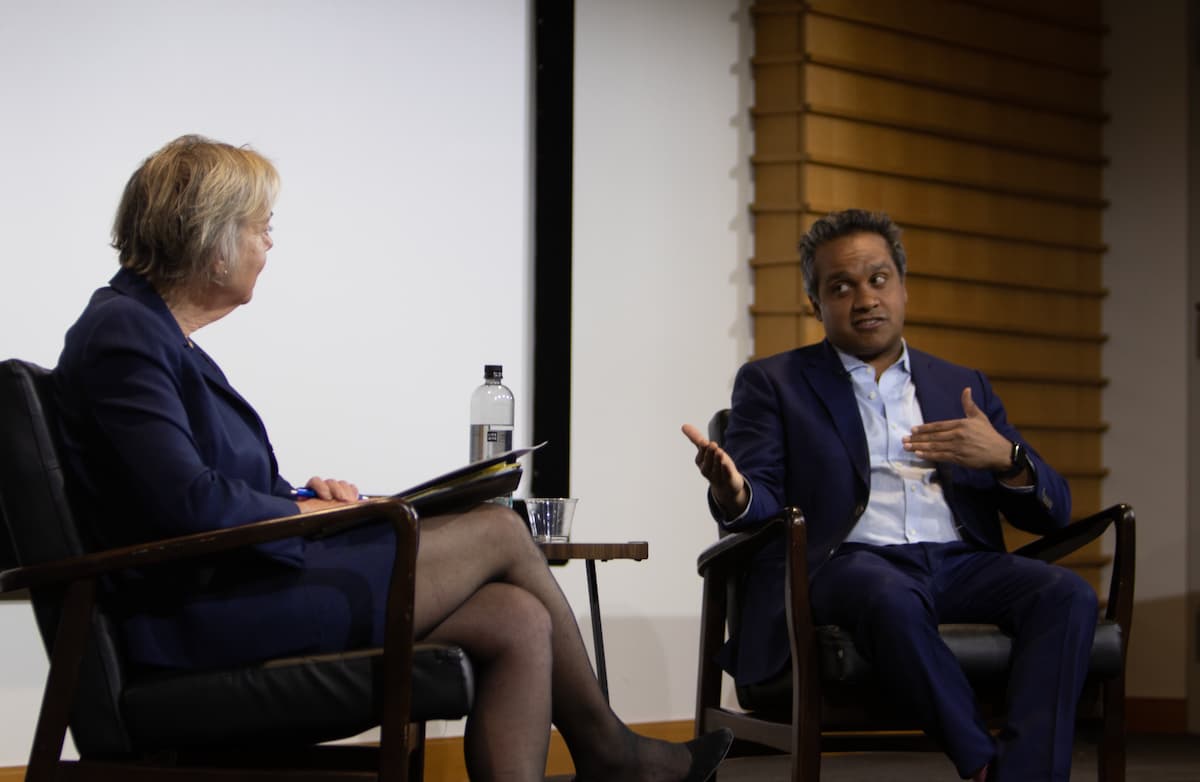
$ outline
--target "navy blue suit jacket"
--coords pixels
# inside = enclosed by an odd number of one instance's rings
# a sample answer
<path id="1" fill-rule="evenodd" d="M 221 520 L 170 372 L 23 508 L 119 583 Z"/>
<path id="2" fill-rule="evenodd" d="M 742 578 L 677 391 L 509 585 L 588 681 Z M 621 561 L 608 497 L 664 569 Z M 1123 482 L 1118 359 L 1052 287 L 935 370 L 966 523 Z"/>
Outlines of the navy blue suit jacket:
<path id="1" fill-rule="evenodd" d="M 865 509 L 870 494 L 868 444 L 851 382 L 833 347 L 826 341 L 745 364 L 736 377 L 724 447 L 752 486 L 752 501 L 742 518 L 727 524 L 709 498 L 715 516 L 728 531 L 751 529 L 790 505 L 800 508 L 808 525 L 807 561 L 810 579 L 841 544 Z M 998 512 L 1019 528 L 1041 533 L 1067 524 L 1070 517 L 1070 495 L 1066 481 L 1044 462 L 1007 421 L 1003 406 L 982 373 L 940 359 L 909 347 L 908 352 L 919 405 L 925 422 L 962 418 L 961 390 L 970 386 L 974 400 L 1001 435 L 1026 445 L 1037 479 L 1033 492 L 1015 492 L 1000 486 L 992 473 L 941 463 L 937 468 L 943 491 L 964 540 L 981 549 L 1005 550 Z M 780 540 L 762 549 L 754 562 L 745 587 L 740 634 L 727 645 L 723 662 L 740 685 L 761 681 L 781 671 L 789 659 L 783 592 L 784 550 Z"/>
<path id="2" fill-rule="evenodd" d="M 298 513 L 290 484 L 282 479 L 262 421 L 250 405 L 232 388 L 213 360 L 187 340 L 159 294 L 140 275 L 121 269 L 107 287 L 98 290 L 68 334 L 55 374 L 67 474 L 79 499 L 90 547 L 105 548 L 238 525 Z M 199 667 L 309 648 L 314 642 L 312 623 L 296 621 L 306 615 L 305 607 L 284 592 L 274 596 L 268 612 L 258 603 L 251 617 L 242 586 L 273 572 L 302 569 L 305 558 L 305 541 L 291 539 L 261 546 L 247 554 L 207 561 L 201 566 L 167 568 L 128 574 L 113 585 L 107 599 L 120 618 L 130 657 L 142 664 L 178 667 Z M 229 628 L 229 638 L 193 638 L 190 628 L 215 625 Z"/>

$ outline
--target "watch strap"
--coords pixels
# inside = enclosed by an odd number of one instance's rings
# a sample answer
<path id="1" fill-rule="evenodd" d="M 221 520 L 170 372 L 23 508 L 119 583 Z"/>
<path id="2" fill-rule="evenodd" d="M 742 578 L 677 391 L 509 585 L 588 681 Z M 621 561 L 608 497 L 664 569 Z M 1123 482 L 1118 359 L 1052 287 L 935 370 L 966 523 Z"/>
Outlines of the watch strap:
<path id="1" fill-rule="evenodd" d="M 1018 475 L 1027 468 L 1029 462 L 1025 447 L 1019 441 L 1012 441 L 1011 458 L 1011 462 L 1010 467 L 1002 471 L 996 473 L 996 477 L 1002 480 L 1010 479 Z"/>

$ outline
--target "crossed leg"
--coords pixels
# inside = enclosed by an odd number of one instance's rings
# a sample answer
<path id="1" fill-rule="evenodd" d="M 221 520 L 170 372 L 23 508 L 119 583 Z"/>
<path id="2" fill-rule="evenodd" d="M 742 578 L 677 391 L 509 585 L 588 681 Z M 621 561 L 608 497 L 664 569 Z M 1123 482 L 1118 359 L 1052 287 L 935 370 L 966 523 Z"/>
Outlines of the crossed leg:
<path id="1" fill-rule="evenodd" d="M 484 506 L 463 514 L 422 520 L 416 572 L 415 630 L 417 637 L 460 644 L 481 669 L 476 707 L 468 721 L 466 744 L 467 762 L 473 780 L 542 780 L 551 719 L 558 728 L 572 754 L 579 782 L 616 778 L 636 782 L 677 782 L 686 778 L 691 756 L 684 746 L 641 737 L 629 730 L 609 708 L 592 670 L 573 612 L 520 517 L 501 506 Z"/>

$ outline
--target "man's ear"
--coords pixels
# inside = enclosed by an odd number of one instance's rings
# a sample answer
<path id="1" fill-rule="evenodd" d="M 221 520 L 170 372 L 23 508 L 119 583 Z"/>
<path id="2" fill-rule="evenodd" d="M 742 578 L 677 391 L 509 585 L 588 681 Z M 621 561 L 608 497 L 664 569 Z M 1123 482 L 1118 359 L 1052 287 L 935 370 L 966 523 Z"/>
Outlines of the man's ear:
<path id="1" fill-rule="evenodd" d="M 813 308 L 815 318 L 820 322 L 823 322 L 820 305 L 817 299 L 810 295 L 809 300 Z"/>

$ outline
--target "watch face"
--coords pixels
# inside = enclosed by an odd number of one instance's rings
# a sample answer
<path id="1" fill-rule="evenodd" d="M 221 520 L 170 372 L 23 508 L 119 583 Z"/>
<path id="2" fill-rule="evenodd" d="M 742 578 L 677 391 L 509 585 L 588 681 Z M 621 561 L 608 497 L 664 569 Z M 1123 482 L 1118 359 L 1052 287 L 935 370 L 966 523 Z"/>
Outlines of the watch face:
<path id="1" fill-rule="evenodd" d="M 998 473 L 999 477 L 1003 479 L 1007 479 L 1017 476 L 1030 465 L 1025 448 L 1018 442 L 1014 441 L 1012 446 L 1010 467 Z"/>

